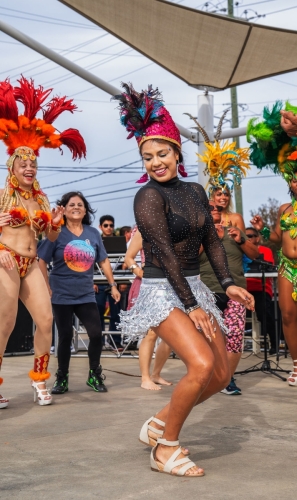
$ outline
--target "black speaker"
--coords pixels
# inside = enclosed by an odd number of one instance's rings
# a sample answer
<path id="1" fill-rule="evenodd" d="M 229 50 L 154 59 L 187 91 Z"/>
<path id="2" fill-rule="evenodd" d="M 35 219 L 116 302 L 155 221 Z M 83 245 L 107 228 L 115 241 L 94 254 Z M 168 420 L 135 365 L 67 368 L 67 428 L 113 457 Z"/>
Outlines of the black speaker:
<path id="1" fill-rule="evenodd" d="M 30 352 L 33 347 L 33 321 L 28 311 L 20 299 L 18 302 L 18 312 L 15 326 L 13 331 L 9 339 L 6 349 L 5 354 L 26 352 Z"/>

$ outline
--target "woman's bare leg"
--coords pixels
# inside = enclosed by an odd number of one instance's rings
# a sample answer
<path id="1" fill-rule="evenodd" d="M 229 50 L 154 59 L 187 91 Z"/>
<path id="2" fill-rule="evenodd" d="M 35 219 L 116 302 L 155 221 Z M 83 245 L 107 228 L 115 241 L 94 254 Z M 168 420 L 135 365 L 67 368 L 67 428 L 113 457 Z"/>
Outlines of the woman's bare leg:
<path id="1" fill-rule="evenodd" d="M 43 276 L 36 261 L 31 267 L 26 277 L 21 280 L 20 294 L 20 298 L 31 315 L 36 327 L 34 338 L 34 351 L 36 356 L 51 352 L 50 351 L 52 336 L 52 325 L 53 319 L 51 303 L 49 293 Z"/>
<path id="2" fill-rule="evenodd" d="M 0 356 L 3 356 L 9 338 L 14 328 L 17 315 L 18 305 L 18 300 L 20 285 L 20 278 L 16 267 L 9 271 L 0 266 L 0 319 L 1 317 L 0 326 Z"/>
<path id="3" fill-rule="evenodd" d="M 229 365 L 231 376 L 232 378 L 240 361 L 241 357 L 241 352 L 239 353 L 227 352 L 228 363 Z"/>
<path id="4" fill-rule="evenodd" d="M 171 348 L 162 340 L 159 344 L 158 346 L 155 354 L 155 358 L 153 368 L 151 376 L 151 380 L 155 383 L 157 383 L 163 385 L 172 385 L 172 383 L 167 381 L 163 378 L 161 376 L 161 371 L 169 356 L 171 352 Z"/>
<path id="5" fill-rule="evenodd" d="M 187 372 L 174 389 L 170 403 L 155 416 L 166 423 L 163 437 L 169 441 L 177 440 L 182 426 L 192 409 L 210 385 L 209 396 L 224 388 L 230 380 L 230 374 L 228 366 L 224 339 L 217 325 L 216 339 L 210 343 L 195 327 L 192 321 L 180 309 L 174 309 L 166 320 L 153 330 L 164 340 L 186 365 Z M 156 451 L 156 457 L 164 464 L 169 458 L 177 447 L 167 447 L 159 445 Z M 197 467 L 189 470 L 187 474 L 197 474 Z"/>
<path id="6" fill-rule="evenodd" d="M 141 388 L 149 390 L 160 390 L 161 388 L 152 381 L 150 377 L 150 367 L 155 345 L 157 339 L 157 335 L 150 329 L 147 334 L 143 339 L 140 344 L 139 351 L 139 362 L 142 380 L 141 384 Z"/>
<path id="7" fill-rule="evenodd" d="M 288 345 L 292 360 L 297 360 L 297 335 L 296 331 L 297 317 L 297 303 L 292 299 L 293 285 L 285 278 L 280 275 L 278 279 L 279 299 L 279 304 L 282 316 L 282 322 L 285 339 Z M 294 379 L 290 380 L 294 382 Z"/>
<path id="8" fill-rule="evenodd" d="M 36 327 L 34 338 L 34 351 L 36 358 L 46 353 L 50 353 L 51 342 L 52 338 L 52 325 L 53 319 L 51 303 L 49 293 L 43 276 L 37 262 L 35 262 L 31 267 L 28 273 L 21 281 L 20 298 L 31 315 Z M 43 396 L 44 394 L 46 400 L 51 398 L 46 391 L 46 385 L 41 383 L 39 385 L 41 390 L 44 389 Z"/>

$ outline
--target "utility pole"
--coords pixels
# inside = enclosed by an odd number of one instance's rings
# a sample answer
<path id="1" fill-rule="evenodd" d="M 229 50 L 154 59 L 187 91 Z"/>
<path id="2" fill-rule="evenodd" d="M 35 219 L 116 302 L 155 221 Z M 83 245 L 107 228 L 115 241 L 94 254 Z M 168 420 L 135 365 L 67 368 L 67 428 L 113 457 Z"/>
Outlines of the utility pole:
<path id="1" fill-rule="evenodd" d="M 232 124 L 232 128 L 238 128 L 239 124 L 238 114 L 237 87 L 232 87 L 230 90 L 231 98 L 231 102 Z M 234 189 L 236 211 L 242 215 L 243 215 L 242 191 L 240 186 L 235 186 Z M 228 0 L 228 17 L 234 17 L 234 9 L 233 0 Z M 239 137 L 234 137 L 233 139 L 236 143 L 236 147 L 239 148 Z"/>

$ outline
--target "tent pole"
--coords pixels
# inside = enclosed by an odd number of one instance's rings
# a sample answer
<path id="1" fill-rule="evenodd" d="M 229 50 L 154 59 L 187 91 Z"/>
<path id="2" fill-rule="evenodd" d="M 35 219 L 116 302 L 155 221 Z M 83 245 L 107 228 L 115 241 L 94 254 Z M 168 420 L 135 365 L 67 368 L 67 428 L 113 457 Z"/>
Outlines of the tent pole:
<path id="1" fill-rule="evenodd" d="M 239 124 L 238 114 L 237 87 L 232 87 L 230 90 L 231 102 L 232 124 L 232 128 L 238 128 Z M 243 210 L 242 193 L 241 186 L 235 186 L 234 189 L 235 200 L 236 212 L 243 215 Z M 234 0 L 228 0 L 228 17 L 234 17 Z M 240 147 L 239 136 L 233 138 L 233 140 L 236 144 L 236 148 Z"/>
<path id="2" fill-rule="evenodd" d="M 207 133 L 211 141 L 213 140 L 214 136 L 214 96 L 210 94 L 206 91 L 203 95 L 198 95 L 198 122 L 204 129 Z M 204 187 L 206 187 L 208 180 L 208 176 L 204 175 L 205 164 L 199 160 L 198 163 L 198 182 Z M 205 149 L 203 136 L 198 132 L 198 153 L 203 154 Z"/>

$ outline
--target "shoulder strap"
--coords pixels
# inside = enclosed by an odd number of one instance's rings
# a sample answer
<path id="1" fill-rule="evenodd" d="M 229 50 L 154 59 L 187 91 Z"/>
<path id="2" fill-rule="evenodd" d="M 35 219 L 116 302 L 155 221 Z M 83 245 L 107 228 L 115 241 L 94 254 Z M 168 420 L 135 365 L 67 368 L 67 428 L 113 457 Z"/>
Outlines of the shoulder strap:
<path id="1" fill-rule="evenodd" d="M 289 204 L 288 204 L 286 208 L 284 210 L 283 209 L 282 216 L 291 205 L 292 207 L 292 203 L 291 203 Z"/>

